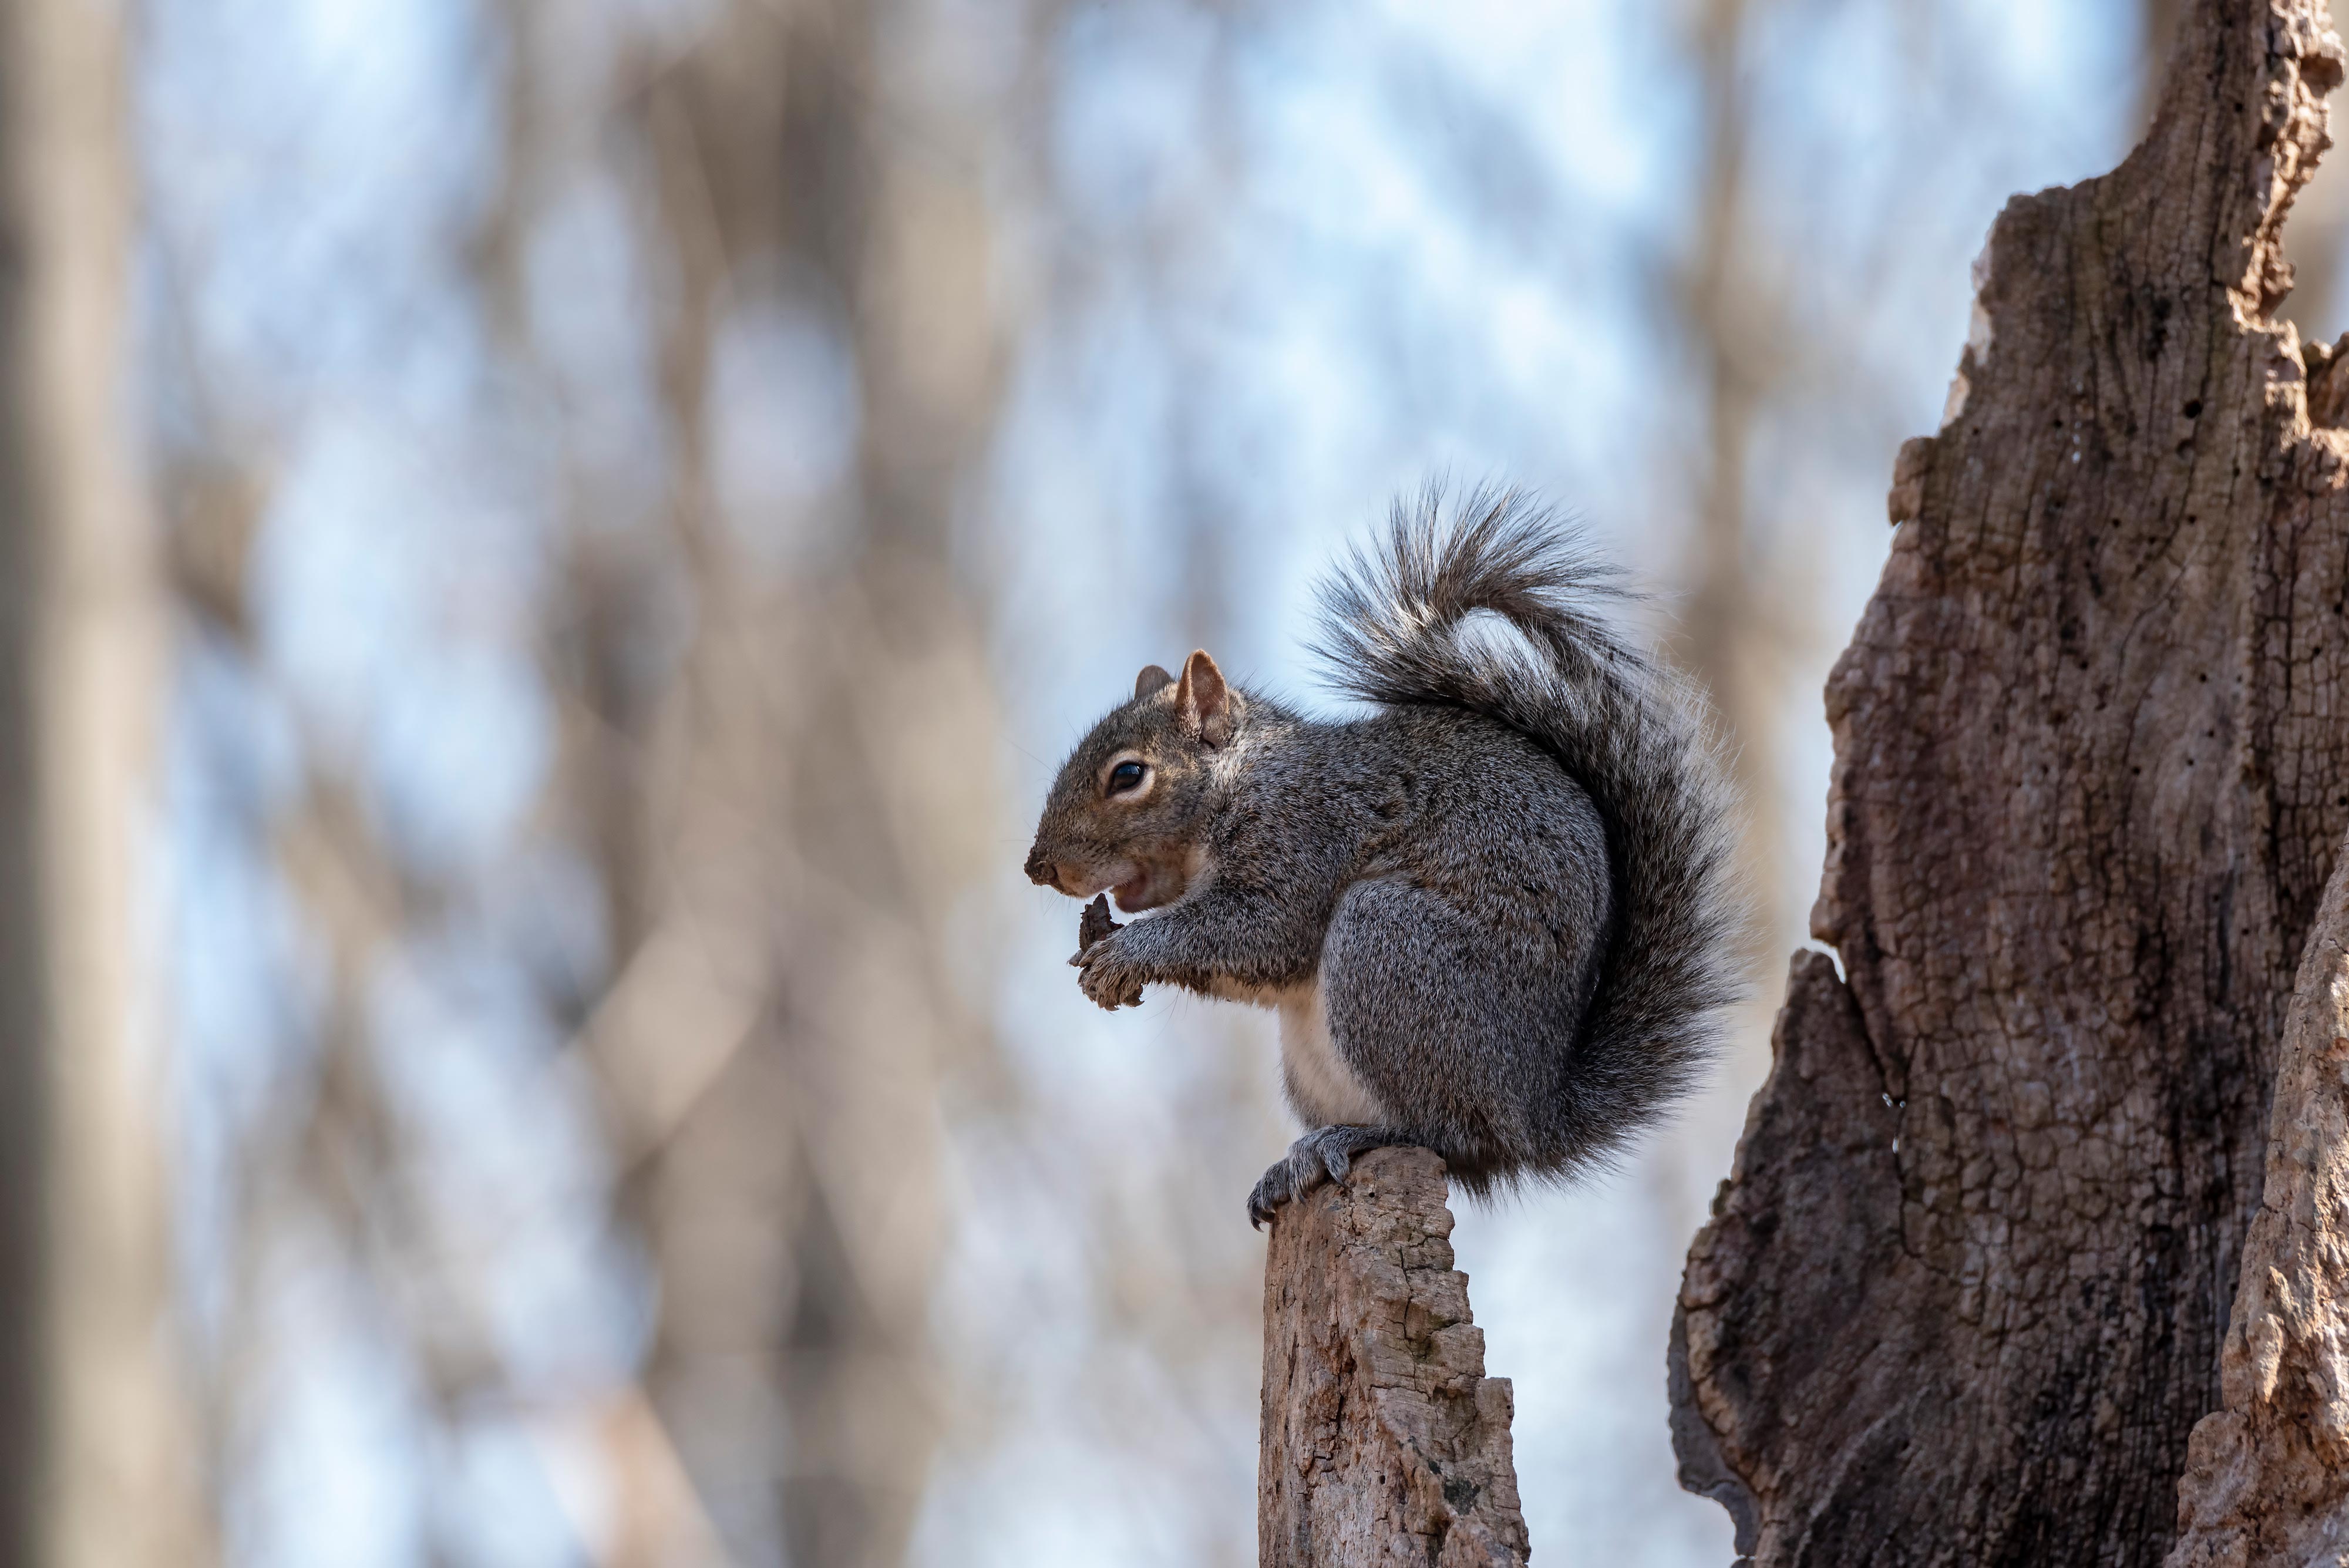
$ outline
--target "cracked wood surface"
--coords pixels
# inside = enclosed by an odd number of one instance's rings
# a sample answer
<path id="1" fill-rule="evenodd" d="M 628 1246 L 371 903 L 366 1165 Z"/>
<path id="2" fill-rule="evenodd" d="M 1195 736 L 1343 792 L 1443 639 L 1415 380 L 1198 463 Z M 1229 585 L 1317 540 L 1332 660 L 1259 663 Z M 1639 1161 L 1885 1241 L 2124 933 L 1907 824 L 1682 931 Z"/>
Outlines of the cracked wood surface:
<path id="1" fill-rule="evenodd" d="M 1277 1213 L 1268 1251 L 1258 1506 L 1259 1562 L 1266 1568 L 1324 1568 L 1406 1562 L 1438 1568 L 1513 1568 L 1530 1553 L 1511 1459 L 1509 1382 L 1485 1376 L 1483 1335 L 1471 1320 L 1465 1277 L 1453 1269 L 1444 1164 L 1423 1148 L 1385 1148 L 1361 1157 L 1345 1187 L 1326 1186 Z"/>
<path id="2" fill-rule="evenodd" d="M 1899 529 L 1879 587 L 1826 690 L 1835 745 L 1827 860 L 1812 928 L 1841 958 L 1797 953 L 1769 1080 L 1753 1106 L 1733 1173 L 1691 1252 L 1671 1342 L 1674 1431 L 1685 1483 L 1731 1509 L 1741 1552 L 1765 1564 L 2158 1564 L 2174 1543 L 2190 1432 L 2221 1404 L 2220 1345 L 2262 1184 L 2271 1107 L 2297 966 L 2349 815 L 2349 540 L 2343 358 L 2268 317 L 2289 284 L 2279 249 L 2284 210 L 2326 141 L 2323 96 L 2342 79 L 2341 50 L 2317 0 L 2201 0 L 2188 9 L 2148 139 L 2113 174 L 2010 202 L 1977 265 L 1978 309 L 1940 431 L 1902 451 L 1889 506 Z M 2230 1393 L 2246 1443 L 2274 1428 Z"/>

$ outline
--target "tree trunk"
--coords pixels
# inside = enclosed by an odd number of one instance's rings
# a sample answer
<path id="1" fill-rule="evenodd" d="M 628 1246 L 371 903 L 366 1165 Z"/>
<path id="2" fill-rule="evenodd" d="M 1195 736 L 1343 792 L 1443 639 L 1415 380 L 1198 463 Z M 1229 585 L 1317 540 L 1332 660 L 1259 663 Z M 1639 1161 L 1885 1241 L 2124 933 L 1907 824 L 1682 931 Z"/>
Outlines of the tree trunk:
<path id="1" fill-rule="evenodd" d="M 1258 1518 L 1259 1560 L 1264 1568 L 1336 1568 L 1406 1560 L 1447 1568 L 1514 1568 L 1530 1554 L 1510 1449 L 1511 1393 L 1507 1380 L 1485 1377 L 1483 1334 L 1472 1324 L 1464 1275 L 1454 1271 L 1444 1162 L 1425 1149 L 1394 1147 L 1364 1156 L 1345 1186 L 1328 1186 L 1278 1214 L 1267 1256 Z"/>
<path id="2" fill-rule="evenodd" d="M 2220 1364 L 2223 1407 L 2197 1424 L 2189 1441 L 2188 1471 L 2180 1488 L 2179 1538 L 2168 1568 L 2228 1568 L 2241 1563 L 2335 1564 L 2349 1561 L 2349 857 L 2337 857 L 2318 922 L 2302 961 L 2277 1080 L 2267 1154 L 2264 1200 L 2245 1244 L 2241 1277 Z"/>
<path id="3" fill-rule="evenodd" d="M 0 1564 L 160 1564 L 203 1561 L 190 1513 L 187 1431 L 163 1353 L 169 1273 L 151 1096 L 163 1078 L 140 1033 L 151 1016 L 152 967 L 142 964 L 134 876 L 138 835 L 146 826 L 152 675 L 160 622 L 151 533 L 131 459 L 121 378 L 129 186 L 122 140 L 119 18 L 114 8 L 70 0 L 0 0 Z"/>
<path id="4" fill-rule="evenodd" d="M 976 144 L 970 100 L 912 89 L 899 77 L 922 41 L 908 16 L 869 0 L 785 6 L 731 0 L 691 49 L 660 58 L 639 101 L 674 292 L 663 338 L 662 398 L 673 443 L 671 523 L 694 601 L 695 631 L 680 681 L 648 723 L 649 931 L 615 995 L 636 994 L 598 1022 L 596 1057 L 644 1173 L 642 1222 L 662 1288 L 646 1381 L 718 1530 L 736 1559 L 820 1568 L 884 1568 L 905 1559 L 949 1413 L 930 1360 L 941 1226 L 936 1102 L 942 1076 L 988 1063 L 992 1041 L 956 981 L 957 895 L 1001 868 L 988 782 L 927 763 L 994 746 L 981 597 L 955 562 L 956 506 L 995 413 L 1000 352 L 987 286 L 989 232 L 978 158 L 933 154 Z M 729 497 L 723 476 L 723 350 L 763 314 L 840 350 L 857 443 L 852 468 L 819 496 Z M 711 1001 L 683 1042 L 663 992 Z"/>
<path id="5" fill-rule="evenodd" d="M 2199 0 L 2189 8 L 2148 139 L 2112 175 L 2011 202 L 1977 266 L 1979 306 L 1940 432 L 1904 450 L 1891 502 L 1899 530 L 1880 587 L 1827 687 L 1835 744 L 1828 860 L 1812 927 L 1842 958 L 1796 954 L 1771 1078 L 1753 1106 L 1734 1170 L 1691 1253 L 1671 1344 L 1674 1425 L 1684 1482 L 1730 1507 L 1742 1551 L 1766 1563 L 2159 1563 L 2176 1534 L 2189 1432 L 2220 1400 L 2220 1350 L 2260 1181 L 2285 1017 L 2304 940 L 2349 815 L 2349 532 L 2336 357 L 2269 318 L 2288 285 L 2278 244 L 2284 211 L 2325 141 L 2323 96 L 2342 79 L 2341 53 L 2316 0 Z"/>

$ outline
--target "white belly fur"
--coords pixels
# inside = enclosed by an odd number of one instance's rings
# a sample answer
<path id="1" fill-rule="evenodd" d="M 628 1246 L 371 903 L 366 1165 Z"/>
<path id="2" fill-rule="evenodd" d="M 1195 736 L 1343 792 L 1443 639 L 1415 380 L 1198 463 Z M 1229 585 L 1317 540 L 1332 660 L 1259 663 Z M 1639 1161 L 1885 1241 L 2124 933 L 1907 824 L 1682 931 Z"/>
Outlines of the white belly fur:
<path id="1" fill-rule="evenodd" d="M 1338 1054 L 1328 1030 L 1324 998 L 1318 979 L 1307 984 L 1278 990 L 1247 988 L 1226 984 L 1215 987 L 1215 995 L 1277 1011 L 1285 1086 L 1292 1113 L 1308 1127 L 1333 1125 L 1381 1125 L 1387 1119 L 1372 1095 Z"/>
<path id="2" fill-rule="evenodd" d="M 1293 1113 L 1309 1127 L 1336 1124 L 1378 1126 L 1388 1119 L 1365 1085 L 1337 1054 L 1328 1028 L 1323 993 L 1318 981 L 1284 998 L 1278 1008 L 1284 1074 Z"/>

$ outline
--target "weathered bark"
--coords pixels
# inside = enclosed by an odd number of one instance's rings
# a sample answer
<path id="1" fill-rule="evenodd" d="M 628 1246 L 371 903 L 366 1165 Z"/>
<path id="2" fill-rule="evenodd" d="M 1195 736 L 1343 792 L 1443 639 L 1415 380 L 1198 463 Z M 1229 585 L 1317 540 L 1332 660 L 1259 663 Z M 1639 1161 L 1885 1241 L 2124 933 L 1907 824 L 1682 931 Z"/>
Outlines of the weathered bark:
<path id="1" fill-rule="evenodd" d="M 1841 956 L 1797 955 L 1771 1078 L 1753 1107 L 1733 1173 L 1692 1252 L 1671 1345 L 1676 1433 L 1686 1484 L 1723 1500 L 1739 1521 L 1739 1547 L 1764 1563 L 2158 1563 L 2172 1542 L 2189 1431 L 2220 1400 L 2219 1350 L 2259 1189 L 2270 1099 L 2295 969 L 2349 811 L 2349 719 L 2340 696 L 2349 647 L 2349 439 L 2339 430 L 2333 358 L 2268 318 L 2288 284 L 2278 249 L 2283 212 L 2325 140 L 2323 95 L 2342 79 L 2341 51 L 2314 0 L 2202 0 L 2189 8 L 2148 139 L 2114 174 L 2010 202 L 1979 265 L 1979 311 L 1940 433 L 1904 452 L 1892 503 L 1899 530 L 1880 587 L 1827 688 L 1835 745 L 1828 858 L 1813 929 Z"/>
<path id="2" fill-rule="evenodd" d="M 135 850 L 148 814 L 150 734 L 160 618 L 151 531 L 138 484 L 121 386 L 130 189 L 122 133 L 121 19 L 116 9 L 65 0 L 0 0 L 0 1564 L 130 1564 L 202 1562 L 186 1488 L 187 1432 L 163 1349 L 170 1268 L 150 1094 L 162 1079 L 141 1035 L 153 977 L 140 962 Z"/>
<path id="3" fill-rule="evenodd" d="M 1326 1187 L 1277 1216 L 1266 1263 L 1264 1373 L 1258 1484 L 1258 1560 L 1267 1568 L 1336 1567 L 1405 1561 L 1456 1568 L 1522 1564 L 1530 1554 L 1511 1455 L 1509 1382 L 1485 1376 L 1483 1335 L 1471 1320 L 1465 1276 L 1454 1270 L 1444 1162 L 1423 1148 L 1378 1150 L 1358 1161 L 1348 1185 Z"/>
<path id="4" fill-rule="evenodd" d="M 2170 1568 L 2237 1568 L 2245 1564 L 2337 1565 L 2349 1562 L 2349 857 L 2339 857 L 2301 968 L 2271 1114 L 2263 1202 L 2244 1247 L 2241 1278 L 2220 1358 L 2223 1408 L 2204 1417 L 2192 1431 Z"/>

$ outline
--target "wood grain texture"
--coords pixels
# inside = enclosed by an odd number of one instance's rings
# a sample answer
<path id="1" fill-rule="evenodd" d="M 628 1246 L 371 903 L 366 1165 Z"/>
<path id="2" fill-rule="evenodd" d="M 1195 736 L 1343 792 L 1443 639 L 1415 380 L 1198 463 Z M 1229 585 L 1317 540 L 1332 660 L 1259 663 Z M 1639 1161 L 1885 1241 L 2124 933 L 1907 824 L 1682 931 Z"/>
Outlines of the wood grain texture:
<path id="1" fill-rule="evenodd" d="M 1483 1334 L 1471 1321 L 1465 1277 L 1454 1270 L 1444 1162 L 1423 1148 L 1390 1148 L 1362 1156 L 1345 1187 L 1326 1186 L 1278 1212 L 1268 1248 L 1258 1515 L 1259 1562 L 1266 1568 L 1324 1568 L 1405 1562 L 1444 1568 L 1514 1568 L 1530 1554 L 1511 1457 L 1509 1383 L 1485 1376 Z"/>
<path id="2" fill-rule="evenodd" d="M 2325 139 L 2323 96 L 2342 79 L 2342 53 L 2317 0 L 2203 0 L 2189 8 L 2148 140 L 2109 176 L 2011 201 L 1977 265 L 1978 309 L 1941 431 L 1902 451 L 1889 510 L 1899 528 L 1879 587 L 1826 690 L 1835 745 L 1828 857 L 1812 928 L 1841 958 L 1797 954 L 1769 1081 L 1753 1106 L 1733 1172 L 1691 1253 L 1671 1342 L 1675 1433 L 1686 1483 L 1731 1507 L 1742 1551 L 1764 1564 L 2158 1564 L 2172 1544 L 2189 1432 L 2220 1403 L 2220 1350 L 2261 1185 L 2280 1044 L 2302 947 L 2349 815 L 2349 510 L 2333 350 L 2307 351 L 2269 314 L 2286 288 L 2280 225 Z"/>

